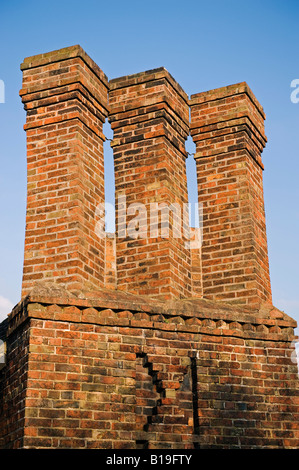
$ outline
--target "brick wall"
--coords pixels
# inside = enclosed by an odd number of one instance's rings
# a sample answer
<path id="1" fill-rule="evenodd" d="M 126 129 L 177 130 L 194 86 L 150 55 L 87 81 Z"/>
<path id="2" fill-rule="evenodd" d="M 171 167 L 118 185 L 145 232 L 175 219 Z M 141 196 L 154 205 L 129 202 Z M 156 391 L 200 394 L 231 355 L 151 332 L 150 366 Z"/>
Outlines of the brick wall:
<path id="1" fill-rule="evenodd" d="M 0 448 L 21 448 L 23 445 L 23 437 L 25 421 L 25 400 L 27 392 L 27 379 L 29 348 L 29 336 L 30 338 L 29 324 L 27 323 L 22 325 L 18 331 L 13 331 L 6 343 L 6 364 L 4 368 L 0 370 Z M 6 323 L 5 328 L 5 332 L 2 332 L 1 338 L 6 341 L 6 335 L 8 326 Z"/>
<path id="2" fill-rule="evenodd" d="M 157 303 L 146 298 L 96 292 L 88 298 L 64 297 L 64 291 L 51 293 L 37 291 L 12 313 L 8 338 L 22 337 L 17 331 L 23 331 L 26 339 L 18 355 L 27 366 L 24 380 L 16 372 L 19 362 L 13 363 L 13 346 L 9 358 L 9 366 L 4 383 L 5 390 L 14 385 L 9 377 L 16 376 L 19 388 L 21 381 L 25 383 L 13 405 L 9 394 L 3 394 L 3 405 L 7 411 L 23 409 L 24 417 L 23 427 L 17 426 L 15 420 L 8 420 L 10 432 L 4 437 L 4 446 L 36 448 L 100 448 L 105 449 L 134 448 L 165 449 L 219 448 L 296 448 L 299 444 L 298 424 L 299 412 L 297 367 L 291 360 L 294 321 L 278 310 L 254 312 L 202 300 Z M 15 427 L 23 434 L 17 436 Z"/>

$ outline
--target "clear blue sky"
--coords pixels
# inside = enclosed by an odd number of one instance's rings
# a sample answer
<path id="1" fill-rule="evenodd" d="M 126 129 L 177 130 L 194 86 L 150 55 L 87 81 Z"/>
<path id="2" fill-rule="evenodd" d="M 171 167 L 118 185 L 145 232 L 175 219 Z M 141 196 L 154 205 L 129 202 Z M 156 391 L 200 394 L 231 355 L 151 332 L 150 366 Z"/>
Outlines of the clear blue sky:
<path id="1" fill-rule="evenodd" d="M 298 151 L 299 105 L 291 102 L 291 80 L 299 78 L 298 55 L 299 33 L 299 2 L 295 0 L 253 0 L 244 3 L 236 0 L 216 1 L 187 0 L 115 1 L 35 1 L 0 0 L 0 40 L 1 54 L 0 77 L 5 83 L 5 103 L 0 105 L 0 215 L 1 219 L 0 242 L 0 317 L 9 312 L 9 307 L 20 300 L 26 203 L 26 142 L 24 129 L 25 113 L 18 95 L 22 78 L 19 66 L 25 57 L 72 45 L 79 44 L 98 64 L 110 79 L 162 66 L 171 73 L 189 95 L 242 81 L 247 82 L 266 111 L 266 133 L 269 141 L 262 157 L 265 165 L 264 185 L 270 265 L 274 305 L 283 310 L 299 322 L 299 257 L 298 250 L 299 216 L 299 168 Z"/>

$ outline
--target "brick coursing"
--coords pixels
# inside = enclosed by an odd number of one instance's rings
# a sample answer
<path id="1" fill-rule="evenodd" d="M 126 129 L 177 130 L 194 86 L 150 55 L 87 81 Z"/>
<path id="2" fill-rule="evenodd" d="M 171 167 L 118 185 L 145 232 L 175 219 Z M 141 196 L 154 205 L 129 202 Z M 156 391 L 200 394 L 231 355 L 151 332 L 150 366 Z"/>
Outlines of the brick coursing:
<path id="1" fill-rule="evenodd" d="M 125 197 L 127 206 L 133 203 L 145 204 L 144 225 L 140 229 L 141 237 L 135 240 L 127 235 L 116 245 L 117 279 L 118 289 L 138 294 L 145 294 L 167 298 L 186 297 L 191 296 L 191 268 L 190 251 L 184 247 L 185 238 L 176 236 L 173 219 L 170 214 L 170 232 L 167 238 L 163 237 L 161 216 L 157 212 L 158 226 L 157 234 L 150 234 L 153 223 L 150 212 L 150 204 L 178 204 L 182 214 L 184 206 L 188 201 L 185 158 L 186 159 L 185 141 L 189 132 L 189 109 L 187 96 L 165 69 L 157 69 L 135 75 L 116 79 L 110 81 L 109 102 L 109 120 L 114 133 L 113 145 L 115 166 L 116 222 L 117 233 L 123 228 L 123 215 L 119 203 L 119 197 Z M 129 224 L 132 217 L 127 216 L 126 224 Z"/>
<path id="2" fill-rule="evenodd" d="M 266 143 L 266 137 L 264 131 L 264 112 L 245 82 L 220 89 L 191 96 L 190 104 L 191 110 L 191 133 L 196 144 L 196 157 L 199 199 L 203 202 L 203 229 L 202 260 L 203 296 L 207 298 L 254 305 L 258 305 L 261 301 L 271 301 L 271 294 L 264 205 L 261 153 Z"/>
<path id="3" fill-rule="evenodd" d="M 97 205 L 104 202 L 104 177 L 103 144 L 105 138 L 102 132 L 102 127 L 107 115 L 108 99 L 107 95 L 108 81 L 103 73 L 86 55 L 79 46 L 37 58 L 27 58 L 22 65 L 23 75 L 23 85 L 20 93 L 27 115 L 25 127 L 27 135 L 27 169 L 28 179 L 26 229 L 22 295 L 26 295 L 37 281 L 55 281 L 65 283 L 72 289 L 84 285 L 94 288 L 105 285 L 105 272 L 103 260 L 105 255 L 105 240 L 96 236 L 94 228 Z"/>
<path id="4" fill-rule="evenodd" d="M 0 369 L 0 448 L 156 449 L 243 448 L 299 448 L 298 368 L 294 360 L 295 321 L 272 305 L 263 199 L 261 152 L 266 142 L 263 110 L 245 82 L 189 97 L 164 68 L 110 80 L 79 46 L 24 59 L 21 96 L 27 115 L 28 193 L 22 299 L 0 326 L 0 339 L 6 341 L 6 365 Z M 133 239 L 117 236 L 123 224 L 119 196 L 126 198 L 126 204 L 143 203 L 148 208 L 151 203 L 183 204 L 188 201 L 185 162 L 185 142 L 190 130 L 195 142 L 199 200 L 203 205 L 203 245 L 195 250 L 189 249 L 184 239 L 175 237 L 173 222 L 168 239 L 158 235 Z M 99 204 L 104 202 L 103 124 L 107 116 L 115 133 L 112 143 L 115 165 L 116 206 L 116 234 L 100 238 L 96 228 Z"/>
<path id="5" fill-rule="evenodd" d="M 294 447 L 299 445 L 297 425 L 298 420 L 297 367 L 290 360 L 294 323 L 278 310 L 266 308 L 259 312 L 247 311 L 223 304 L 213 309 L 213 302 L 205 301 L 148 302 L 147 298 L 97 292 L 90 298 L 66 297 L 62 290 L 57 297 L 37 291 L 27 298 L 12 313 L 10 336 L 27 337 L 23 350 L 18 350 L 18 356 L 26 365 L 23 401 L 11 406 L 9 395 L 4 394 L 3 401 L 6 413 L 20 406 L 25 418 L 19 417 L 21 434 L 16 441 L 13 430 L 3 438 L 4 445 L 40 448 L 142 448 L 157 449 Z"/>

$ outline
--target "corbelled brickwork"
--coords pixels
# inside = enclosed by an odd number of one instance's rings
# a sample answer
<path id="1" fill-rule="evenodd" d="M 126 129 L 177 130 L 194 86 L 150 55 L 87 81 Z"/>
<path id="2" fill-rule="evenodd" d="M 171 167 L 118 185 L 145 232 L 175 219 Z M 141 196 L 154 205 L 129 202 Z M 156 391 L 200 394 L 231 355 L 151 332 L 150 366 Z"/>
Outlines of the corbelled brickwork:
<path id="1" fill-rule="evenodd" d="M 12 312 L 8 329 L 10 369 L 3 373 L 2 420 L 9 425 L 2 427 L 3 447 L 56 448 L 173 448 L 177 449 L 204 448 L 249 448 L 272 447 L 299 447 L 298 424 L 297 366 L 290 361 L 295 322 L 279 311 L 269 306 L 258 312 L 199 299 L 168 302 L 151 301 L 147 298 L 106 291 L 80 293 L 78 297 L 57 289 L 36 289 Z"/>
<path id="2" fill-rule="evenodd" d="M 246 83 L 242 83 L 191 96 L 190 104 L 191 110 L 191 133 L 195 143 L 199 198 L 203 205 L 202 258 L 203 296 L 207 298 L 251 305 L 258 304 L 262 301 L 271 301 L 271 293 L 264 207 L 261 154 L 266 142 L 264 131 L 264 112 Z"/>
<path id="3" fill-rule="evenodd" d="M 37 280 L 65 283 L 70 289 L 83 287 L 96 288 L 104 285 L 105 240 L 96 236 L 94 228 L 96 208 L 98 204 L 104 202 L 104 173 L 103 142 L 105 138 L 102 132 L 103 123 L 107 115 L 108 99 L 108 82 L 106 76 L 79 46 L 26 59 L 21 66 L 23 73 L 23 86 L 20 92 L 27 115 L 25 127 L 27 139 L 28 184 L 24 271 L 22 291 L 23 295 L 27 294 Z"/>
<path id="4" fill-rule="evenodd" d="M 0 326 L 0 339 L 6 342 L 6 362 L 0 369 L 0 448 L 161 449 L 299 448 L 299 414 L 298 369 L 294 359 L 295 321 L 272 305 L 263 201 L 261 153 L 265 143 L 263 110 L 245 83 L 193 95 L 190 99 L 165 69 L 161 68 L 110 81 L 79 46 L 26 59 L 22 65 L 24 77 L 21 95 L 27 114 L 26 129 L 28 148 L 28 195 L 22 299 Z M 182 214 L 188 200 L 185 161 L 185 142 L 190 129 L 195 142 L 199 200 L 203 214 L 202 247 L 189 242 L 200 233 L 189 227 L 188 219 L 181 218 L 182 236 L 178 236 L 176 213 L 170 209 L 170 227 L 166 226 L 163 211 L 150 212 L 153 207 L 179 208 Z M 112 146 L 114 151 L 116 203 L 116 234 L 103 234 L 99 222 L 104 195 L 103 141 L 102 126 L 107 115 L 114 132 Z"/>
<path id="5" fill-rule="evenodd" d="M 179 222 L 181 223 L 184 206 L 188 201 L 187 190 L 185 141 L 189 133 L 189 114 L 188 97 L 165 69 L 157 69 L 128 77 L 110 80 L 109 105 L 109 120 L 114 133 L 113 145 L 115 164 L 116 217 L 117 233 L 122 235 L 116 239 L 116 253 L 118 288 L 132 293 L 159 296 L 166 298 L 186 297 L 191 295 L 190 250 L 184 247 L 183 226 L 177 227 L 174 213 L 170 210 L 169 218 L 171 226 L 166 238 L 163 231 L 167 228 L 163 225 L 162 207 L 179 209 Z M 134 241 L 126 228 L 139 210 L 139 237 Z M 132 213 L 123 213 L 122 204 L 124 200 L 127 207 L 132 206 Z"/>

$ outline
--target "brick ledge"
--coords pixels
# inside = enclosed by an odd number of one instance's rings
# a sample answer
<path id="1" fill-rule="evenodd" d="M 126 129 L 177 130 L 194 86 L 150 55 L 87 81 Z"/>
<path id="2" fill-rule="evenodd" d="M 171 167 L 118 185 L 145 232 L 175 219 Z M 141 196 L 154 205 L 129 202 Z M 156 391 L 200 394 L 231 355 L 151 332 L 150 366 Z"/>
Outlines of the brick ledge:
<path id="1" fill-rule="evenodd" d="M 171 331 L 197 333 L 213 335 L 232 336 L 254 339 L 266 339 L 276 341 L 291 341 L 296 338 L 293 330 L 297 325 L 296 321 L 270 304 L 262 304 L 258 310 L 245 306 L 237 306 L 227 303 L 210 301 L 205 299 L 192 298 L 168 301 L 164 301 L 142 296 L 138 296 L 119 291 L 104 290 L 85 292 L 70 292 L 61 286 L 49 285 L 41 285 L 36 287 L 23 299 L 16 305 L 8 317 L 8 336 L 28 318 L 59 321 L 69 321 L 77 323 L 92 323 L 102 325 L 142 328 L 151 328 Z"/>

